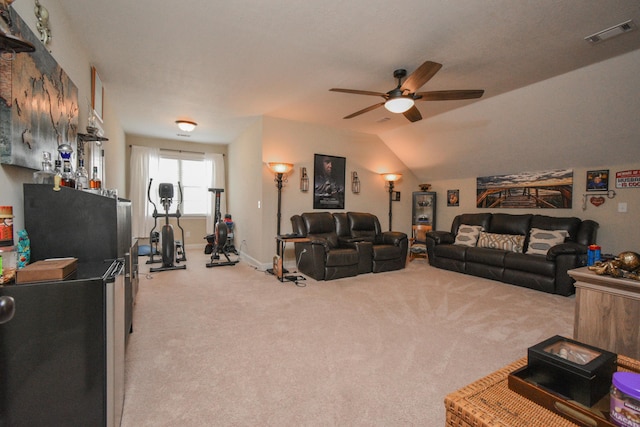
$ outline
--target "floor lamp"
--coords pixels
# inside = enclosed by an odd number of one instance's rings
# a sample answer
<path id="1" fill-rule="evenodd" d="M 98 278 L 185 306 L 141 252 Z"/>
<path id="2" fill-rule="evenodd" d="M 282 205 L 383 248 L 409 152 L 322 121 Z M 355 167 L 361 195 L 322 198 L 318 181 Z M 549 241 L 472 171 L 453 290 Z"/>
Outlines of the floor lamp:
<path id="1" fill-rule="evenodd" d="M 394 182 L 400 179 L 402 175 L 401 174 L 387 173 L 382 175 L 387 183 L 388 187 L 389 195 L 389 231 L 392 231 L 392 206 L 394 187 Z"/>
<path id="2" fill-rule="evenodd" d="M 274 181 L 278 190 L 277 215 L 277 236 L 281 236 L 281 191 L 283 186 L 283 182 L 286 182 L 286 175 L 293 169 L 293 164 L 288 163 L 270 162 L 268 164 L 269 169 L 276 175 Z M 276 252 L 280 255 L 279 252 L 279 245 L 276 241 L 277 248 Z"/>

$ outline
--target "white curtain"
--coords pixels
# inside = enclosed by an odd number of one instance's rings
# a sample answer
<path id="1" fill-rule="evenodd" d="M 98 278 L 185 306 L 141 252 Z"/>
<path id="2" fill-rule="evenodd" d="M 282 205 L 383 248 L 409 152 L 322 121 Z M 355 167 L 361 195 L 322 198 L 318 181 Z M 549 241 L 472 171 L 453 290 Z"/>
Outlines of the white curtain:
<path id="1" fill-rule="evenodd" d="M 210 178 L 209 188 L 220 188 L 225 189 L 225 176 L 224 157 L 222 154 L 212 153 L 205 153 L 205 162 L 207 174 Z M 209 199 L 206 221 L 206 227 L 207 233 L 213 233 L 214 228 L 215 204 L 215 194 L 209 190 L 208 195 L 208 201 Z M 226 212 L 226 199 L 225 192 L 221 193 L 220 206 L 220 211 L 223 218 Z"/>
<path id="2" fill-rule="evenodd" d="M 133 238 L 148 237 L 154 224 L 153 213 L 153 206 L 148 202 L 147 192 L 150 178 L 154 177 L 158 175 L 160 152 L 159 148 L 138 146 L 132 146 L 130 165 L 130 186 L 129 193 L 132 203 L 132 234 Z M 154 183 L 154 187 L 150 190 L 155 194 L 154 188 L 157 188 L 157 183 Z"/>

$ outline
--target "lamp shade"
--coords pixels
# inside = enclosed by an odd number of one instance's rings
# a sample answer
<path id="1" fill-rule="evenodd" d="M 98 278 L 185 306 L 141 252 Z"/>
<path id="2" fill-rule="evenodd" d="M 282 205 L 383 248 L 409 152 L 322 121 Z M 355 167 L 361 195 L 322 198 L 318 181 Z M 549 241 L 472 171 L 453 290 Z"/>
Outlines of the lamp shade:
<path id="1" fill-rule="evenodd" d="M 402 174 L 394 173 L 387 173 L 383 174 L 380 174 L 383 176 L 384 180 L 388 182 L 395 181 L 399 180 L 402 176 Z"/>
<path id="2" fill-rule="evenodd" d="M 270 162 L 269 161 L 268 166 L 272 172 L 277 173 L 287 174 L 288 173 L 292 170 L 293 166 L 293 164 L 288 163 L 274 162 Z"/>
<path id="3" fill-rule="evenodd" d="M 414 101 L 412 98 L 404 96 L 400 96 L 396 97 L 393 97 L 386 101 L 384 105 L 387 110 L 394 113 L 403 113 L 407 111 L 414 106 Z"/>
<path id="4" fill-rule="evenodd" d="M 183 120 L 179 120 L 175 122 L 181 130 L 185 132 L 192 132 L 198 124 L 192 121 Z"/>

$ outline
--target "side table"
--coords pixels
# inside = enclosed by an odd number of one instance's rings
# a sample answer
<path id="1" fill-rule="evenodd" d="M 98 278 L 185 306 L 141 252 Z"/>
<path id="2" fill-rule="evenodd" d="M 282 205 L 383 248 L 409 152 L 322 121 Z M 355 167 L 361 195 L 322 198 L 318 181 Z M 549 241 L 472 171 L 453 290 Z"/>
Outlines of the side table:
<path id="1" fill-rule="evenodd" d="M 519 368 L 526 366 L 527 358 L 525 357 L 489 375 L 446 396 L 444 401 L 446 412 L 446 427 L 575 427 L 585 424 L 576 424 L 511 390 L 508 386 L 508 375 Z M 618 370 L 625 371 L 638 371 L 640 367 L 639 361 L 620 355 L 618 355 Z"/>
<path id="2" fill-rule="evenodd" d="M 298 281 L 303 280 L 307 280 L 302 276 L 284 276 L 284 261 L 285 247 L 287 242 L 310 242 L 310 239 L 306 237 L 292 237 L 284 235 L 279 236 L 275 236 L 278 243 L 278 248 L 279 252 L 277 256 L 277 260 L 278 266 L 274 265 L 274 269 L 274 273 L 278 279 L 282 282 L 286 280 L 293 282 L 298 286 Z M 296 269 L 297 267 L 297 260 L 296 262 Z M 274 264 L 277 262 L 274 260 Z"/>
<path id="3" fill-rule="evenodd" d="M 597 274 L 586 267 L 569 270 L 568 274 L 575 279 L 576 295 L 576 302 L 574 326 L 574 339 L 618 354 L 622 354 L 640 360 L 640 281 Z"/>

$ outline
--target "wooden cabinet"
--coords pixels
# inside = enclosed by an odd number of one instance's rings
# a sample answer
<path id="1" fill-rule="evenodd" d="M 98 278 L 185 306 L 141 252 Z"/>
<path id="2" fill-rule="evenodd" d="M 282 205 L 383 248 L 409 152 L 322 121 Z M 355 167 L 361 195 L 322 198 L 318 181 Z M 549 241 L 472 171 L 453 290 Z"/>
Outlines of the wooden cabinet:
<path id="1" fill-rule="evenodd" d="M 577 269 L 571 270 L 567 273 L 576 280 L 576 302 L 574 326 L 574 339 L 610 351 L 640 360 L 640 281 L 617 278 L 605 275 L 597 275 L 586 267 Z"/>
<path id="2" fill-rule="evenodd" d="M 412 203 L 412 225 L 430 225 L 433 230 L 436 230 L 436 192 L 413 192 Z"/>

